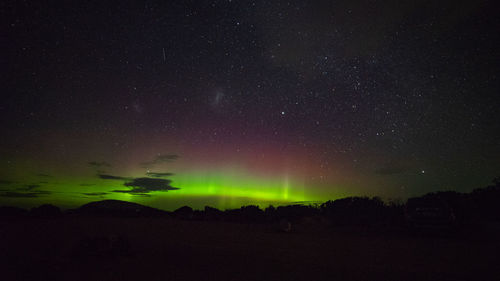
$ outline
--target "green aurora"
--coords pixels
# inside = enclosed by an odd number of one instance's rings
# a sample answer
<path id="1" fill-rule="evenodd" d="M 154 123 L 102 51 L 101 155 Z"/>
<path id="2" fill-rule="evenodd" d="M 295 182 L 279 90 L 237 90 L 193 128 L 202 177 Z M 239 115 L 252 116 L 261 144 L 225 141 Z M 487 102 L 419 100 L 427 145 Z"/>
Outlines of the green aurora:
<path id="1" fill-rule="evenodd" d="M 180 189 L 165 191 L 154 191 L 143 194 L 136 194 L 113 192 L 115 190 L 126 190 L 125 183 L 130 182 L 132 178 L 144 177 L 145 173 L 141 170 L 124 177 L 126 179 L 102 179 L 94 174 L 67 176 L 36 174 L 21 179 L 20 174 L 16 177 L 15 173 L 9 184 L 3 184 L 3 196 L 0 198 L 2 205 L 17 205 L 30 207 L 45 203 L 50 203 L 66 208 L 73 208 L 91 201 L 106 199 L 114 199 L 135 202 L 167 210 L 173 210 L 184 205 L 188 205 L 201 210 L 206 204 L 220 209 L 237 208 L 243 205 L 257 205 L 263 207 L 270 205 L 290 204 L 294 202 L 313 201 L 326 201 L 328 197 L 305 187 L 304 183 L 286 174 L 279 176 L 260 176 L 240 170 L 230 169 L 223 170 L 187 171 L 167 177 L 172 182 L 172 186 Z"/>

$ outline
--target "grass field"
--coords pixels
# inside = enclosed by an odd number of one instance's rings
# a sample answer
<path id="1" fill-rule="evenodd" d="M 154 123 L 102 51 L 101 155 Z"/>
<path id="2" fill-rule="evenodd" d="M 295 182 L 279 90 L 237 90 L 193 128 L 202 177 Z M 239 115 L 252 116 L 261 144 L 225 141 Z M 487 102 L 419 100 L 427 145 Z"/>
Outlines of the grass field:
<path id="1" fill-rule="evenodd" d="M 292 233 L 278 232 L 272 224 L 242 224 L 218 222 L 184 221 L 171 219 L 61 218 L 57 219 L 35 219 L 19 221 L 2 221 L 0 225 L 1 279 L 6 280 L 499 280 L 498 258 L 500 251 L 498 232 L 484 231 L 480 233 L 465 230 L 453 235 L 415 235 L 403 229 L 380 230 L 354 229 L 341 229 L 328 226 L 298 225 Z M 81 245 L 85 238 L 96 239 L 118 236 L 126 240 L 129 247 L 120 254 L 99 253 L 81 250 Z"/>

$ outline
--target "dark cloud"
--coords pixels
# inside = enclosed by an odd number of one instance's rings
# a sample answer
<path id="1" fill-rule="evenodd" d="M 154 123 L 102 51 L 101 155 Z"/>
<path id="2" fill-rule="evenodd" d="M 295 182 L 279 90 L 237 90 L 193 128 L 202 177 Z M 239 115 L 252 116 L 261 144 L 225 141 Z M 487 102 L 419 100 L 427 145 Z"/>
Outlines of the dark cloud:
<path id="1" fill-rule="evenodd" d="M 160 191 L 177 190 L 178 188 L 173 187 L 169 184 L 171 184 L 171 180 L 163 179 L 152 178 L 148 178 L 144 177 L 145 178 L 137 178 L 133 179 L 133 181 L 125 183 L 124 185 L 127 186 L 132 187 L 135 189 L 139 190 L 143 190 L 143 192 L 156 191 Z"/>
<path id="2" fill-rule="evenodd" d="M 91 192 L 89 193 L 82 193 L 83 195 L 92 196 L 102 196 L 110 194 L 107 192 Z"/>
<path id="3" fill-rule="evenodd" d="M 0 180 L 0 185 L 8 185 L 16 183 L 11 181 L 6 180 Z"/>
<path id="4" fill-rule="evenodd" d="M 31 185 L 26 185 L 25 188 L 27 190 L 32 190 L 41 186 L 37 184 L 29 184 Z"/>
<path id="5" fill-rule="evenodd" d="M 41 174 L 37 174 L 37 176 L 42 177 L 53 177 L 51 175 L 40 173 Z"/>
<path id="6" fill-rule="evenodd" d="M 158 164 L 172 162 L 179 158 L 179 156 L 174 154 L 160 154 L 156 156 L 154 160 L 146 162 L 141 163 L 141 166 L 146 167 L 152 166 Z"/>
<path id="7" fill-rule="evenodd" d="M 24 192 L 10 191 L 0 192 L 0 197 L 17 198 L 34 198 L 46 195 L 49 195 L 53 193 L 49 191 L 45 191 L 39 190 L 38 191 L 28 192 Z"/>
<path id="8" fill-rule="evenodd" d="M 1 192 L 0 194 L 0 197 L 17 198 L 31 198 L 38 197 L 38 193 L 32 192 L 27 193 L 23 192 L 20 192 L 9 191 L 5 192 Z"/>
<path id="9" fill-rule="evenodd" d="M 44 181 L 41 181 L 37 183 L 41 184 L 47 184 L 50 182 Z"/>
<path id="10" fill-rule="evenodd" d="M 98 162 L 100 161 L 90 161 L 92 162 L 88 162 L 88 163 L 90 166 L 98 168 L 103 167 L 110 167 L 112 166 L 108 163 L 104 161 Z"/>
<path id="11" fill-rule="evenodd" d="M 129 178 L 119 176 L 115 176 L 106 174 L 98 174 L 98 177 L 102 179 L 109 180 L 126 180 Z"/>
<path id="12" fill-rule="evenodd" d="M 172 187 L 171 185 L 171 181 L 166 179 L 152 178 L 148 178 L 145 177 L 141 178 L 136 178 L 129 182 L 124 183 L 124 186 L 130 187 L 132 189 L 124 190 L 114 190 L 111 192 L 126 193 L 137 195 L 145 195 L 150 192 L 155 191 L 160 191 L 165 192 L 169 190 L 177 190 L 180 188 Z"/>
<path id="13" fill-rule="evenodd" d="M 126 193 L 131 195 L 138 196 L 150 197 L 152 196 L 146 193 L 136 192 L 133 190 L 113 190 L 110 192 L 121 193 Z"/>
<path id="14" fill-rule="evenodd" d="M 38 184 L 28 184 L 30 185 L 26 185 L 22 187 L 17 188 L 16 190 L 25 191 L 31 191 L 35 189 L 40 187 L 40 185 Z"/>
<path id="15" fill-rule="evenodd" d="M 161 154 L 157 156 L 154 161 L 157 163 L 168 162 L 174 161 L 175 160 L 179 158 L 179 156 L 174 154 Z"/>
<path id="16" fill-rule="evenodd" d="M 147 172 L 146 175 L 152 177 L 158 178 L 170 176 L 174 175 L 173 173 L 163 172 Z"/>

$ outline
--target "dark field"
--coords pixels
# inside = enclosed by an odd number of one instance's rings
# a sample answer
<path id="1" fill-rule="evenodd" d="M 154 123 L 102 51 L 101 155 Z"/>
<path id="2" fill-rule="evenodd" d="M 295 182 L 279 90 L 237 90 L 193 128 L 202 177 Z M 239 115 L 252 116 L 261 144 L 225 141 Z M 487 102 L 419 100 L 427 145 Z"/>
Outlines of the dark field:
<path id="1" fill-rule="evenodd" d="M 498 278 L 498 256 L 500 245 L 495 232 L 483 230 L 481 234 L 464 230 L 453 235 L 414 234 L 402 229 L 381 230 L 365 229 L 341 229 L 309 223 L 298 225 L 292 233 L 280 233 L 270 224 L 242 224 L 218 222 L 183 221 L 174 219 L 63 218 L 59 219 L 36 219 L 1 223 L 2 280 L 494 280 Z M 124 245 L 122 250 L 112 251 L 100 250 L 95 247 L 107 248 L 106 244 L 87 249 L 82 241 L 114 239 L 119 236 Z"/>

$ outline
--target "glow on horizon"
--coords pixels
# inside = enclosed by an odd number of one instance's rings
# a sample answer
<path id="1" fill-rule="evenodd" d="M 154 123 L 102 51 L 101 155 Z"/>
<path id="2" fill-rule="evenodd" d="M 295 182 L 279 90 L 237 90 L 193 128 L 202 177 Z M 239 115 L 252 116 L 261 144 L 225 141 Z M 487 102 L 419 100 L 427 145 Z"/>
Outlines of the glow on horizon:
<path id="1" fill-rule="evenodd" d="M 248 175 L 241 171 L 229 171 L 198 171 L 175 175 L 171 177 L 173 186 L 181 188 L 178 190 L 170 191 L 161 195 L 163 197 L 179 198 L 184 198 L 204 196 L 213 196 L 220 197 L 220 201 L 217 207 L 226 207 L 224 203 L 230 199 L 245 198 L 260 206 L 259 202 L 275 202 L 288 203 L 312 200 L 314 199 L 304 195 L 304 187 L 296 183 L 292 185 L 289 174 L 286 174 L 281 177 L 259 177 L 252 175 Z M 155 194 L 160 195 L 160 193 Z"/>
<path id="2" fill-rule="evenodd" d="M 106 196 L 107 199 L 116 199 L 130 201 L 147 204 L 163 209 L 174 209 L 183 205 L 189 205 L 196 209 L 203 208 L 206 204 L 220 209 L 237 208 L 243 205 L 251 204 L 265 207 L 271 204 L 277 205 L 282 204 L 291 204 L 295 202 L 321 200 L 322 196 L 305 195 L 304 186 L 297 183 L 293 183 L 290 176 L 286 174 L 281 177 L 258 177 L 254 175 L 245 174 L 243 171 L 227 170 L 222 171 L 191 171 L 179 174 L 169 177 L 172 181 L 172 185 L 181 189 L 164 192 L 150 192 L 151 197 L 145 197 L 126 194 L 118 194 L 112 193 Z M 206 202 L 193 203 L 193 198 L 206 198 Z M 122 182 L 115 182 L 116 186 L 123 189 Z"/>
<path id="3" fill-rule="evenodd" d="M 117 189 L 126 190 L 124 184 L 128 180 L 107 180 L 98 178 L 94 173 L 76 176 L 62 175 L 55 175 L 50 179 L 51 183 L 43 184 L 38 189 L 51 191 L 52 194 L 31 198 L 3 198 L 4 201 L 31 207 L 45 203 L 50 203 L 65 208 L 73 208 L 88 202 L 109 199 L 129 201 L 167 210 L 172 210 L 185 205 L 198 209 L 202 208 L 207 205 L 221 209 L 238 208 L 243 205 L 257 205 L 264 208 L 270 205 L 280 205 L 303 201 L 318 201 L 326 198 L 319 191 L 308 186 L 309 192 L 305 192 L 305 186 L 304 181 L 293 177 L 287 171 L 277 175 L 266 175 L 249 172 L 245 169 L 224 167 L 216 169 L 199 169 L 195 171 L 187 169 L 166 178 L 172 181 L 172 186 L 180 188 L 165 192 L 155 191 L 143 196 L 112 192 Z M 136 170 L 127 172 L 115 174 L 132 178 L 146 177 L 144 170 Z M 33 177 L 30 182 L 36 182 L 37 178 Z"/>

